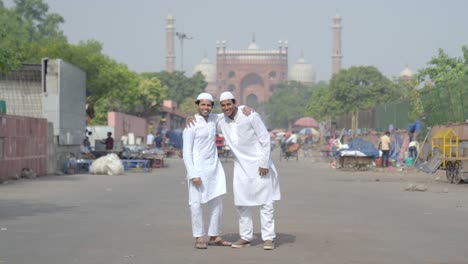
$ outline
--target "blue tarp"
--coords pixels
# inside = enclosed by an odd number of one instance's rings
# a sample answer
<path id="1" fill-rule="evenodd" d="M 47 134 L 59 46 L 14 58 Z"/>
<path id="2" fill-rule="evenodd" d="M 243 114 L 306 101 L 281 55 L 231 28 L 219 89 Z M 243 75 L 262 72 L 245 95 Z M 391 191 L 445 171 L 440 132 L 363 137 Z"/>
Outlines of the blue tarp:
<path id="1" fill-rule="evenodd" d="M 347 150 L 358 151 L 359 151 L 363 153 L 367 156 L 375 158 L 379 157 L 379 152 L 371 142 L 364 140 L 360 138 L 354 138 L 348 143 L 349 149 Z"/>
<path id="2" fill-rule="evenodd" d="M 174 148 L 178 149 L 182 149 L 183 145 L 183 138 L 182 133 L 183 135 L 183 130 L 181 129 L 173 129 L 175 130 L 170 130 L 165 133 L 168 134 L 170 139 L 170 143 Z"/>

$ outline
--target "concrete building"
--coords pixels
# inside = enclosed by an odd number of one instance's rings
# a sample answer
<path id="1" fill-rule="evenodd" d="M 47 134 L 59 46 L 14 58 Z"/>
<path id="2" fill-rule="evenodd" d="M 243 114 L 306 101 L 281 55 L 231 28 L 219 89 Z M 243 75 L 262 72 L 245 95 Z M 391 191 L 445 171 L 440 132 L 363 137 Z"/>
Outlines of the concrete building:
<path id="1" fill-rule="evenodd" d="M 19 175 L 18 168 L 31 168 L 36 169 L 38 173 L 43 173 L 42 168 L 46 167 L 46 173 L 55 173 L 62 170 L 64 160 L 79 153 L 81 143 L 84 138 L 86 126 L 85 121 L 85 112 L 86 74 L 78 68 L 61 60 L 54 60 L 44 59 L 42 64 L 24 64 L 21 69 L 11 73 L 0 75 L 0 100 L 5 101 L 7 110 L 6 115 L 2 117 L 2 127 L 0 127 L 0 161 L 6 166 L 8 175 L 0 175 L 4 177 L 14 177 Z"/>

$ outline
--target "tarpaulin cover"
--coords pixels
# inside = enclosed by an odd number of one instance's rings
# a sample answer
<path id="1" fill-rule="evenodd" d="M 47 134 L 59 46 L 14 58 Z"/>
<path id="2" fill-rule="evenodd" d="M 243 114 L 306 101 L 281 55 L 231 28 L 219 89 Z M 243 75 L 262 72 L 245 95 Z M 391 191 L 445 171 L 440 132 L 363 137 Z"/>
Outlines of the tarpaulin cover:
<path id="1" fill-rule="evenodd" d="M 379 157 L 379 152 L 371 142 L 364 140 L 360 138 L 354 138 L 348 143 L 349 147 L 348 151 L 355 150 L 355 151 L 359 151 L 363 153 L 367 156 L 376 158 Z"/>

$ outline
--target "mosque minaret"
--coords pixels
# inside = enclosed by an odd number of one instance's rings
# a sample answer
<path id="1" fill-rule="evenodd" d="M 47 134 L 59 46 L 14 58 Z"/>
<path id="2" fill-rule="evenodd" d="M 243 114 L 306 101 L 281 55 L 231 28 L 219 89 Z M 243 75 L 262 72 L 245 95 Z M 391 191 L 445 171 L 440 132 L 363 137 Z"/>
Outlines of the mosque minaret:
<path id="1" fill-rule="evenodd" d="M 168 72 L 173 72 L 175 69 L 175 33 L 174 18 L 170 13 L 166 18 L 166 65 L 165 70 Z"/>
<path id="2" fill-rule="evenodd" d="M 334 75 L 340 71 L 341 69 L 342 64 L 342 60 L 341 41 L 341 32 L 342 28 L 341 23 L 342 18 L 337 13 L 333 19 L 333 27 L 332 25 L 333 33 L 333 41 L 332 62 L 332 75 Z"/>

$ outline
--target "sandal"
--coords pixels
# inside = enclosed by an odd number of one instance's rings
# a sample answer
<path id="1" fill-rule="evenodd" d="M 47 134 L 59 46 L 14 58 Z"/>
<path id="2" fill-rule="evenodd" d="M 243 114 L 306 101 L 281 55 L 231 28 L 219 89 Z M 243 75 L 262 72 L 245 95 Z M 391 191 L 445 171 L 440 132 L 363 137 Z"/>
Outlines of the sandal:
<path id="1" fill-rule="evenodd" d="M 207 249 L 207 244 L 202 240 L 200 240 L 196 239 L 194 247 L 197 249 Z"/>
<path id="2" fill-rule="evenodd" d="M 217 240 L 212 240 L 208 242 L 208 245 L 213 246 L 231 246 L 232 244 L 233 243 L 223 240 L 225 239 L 220 238 Z"/>

